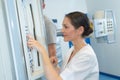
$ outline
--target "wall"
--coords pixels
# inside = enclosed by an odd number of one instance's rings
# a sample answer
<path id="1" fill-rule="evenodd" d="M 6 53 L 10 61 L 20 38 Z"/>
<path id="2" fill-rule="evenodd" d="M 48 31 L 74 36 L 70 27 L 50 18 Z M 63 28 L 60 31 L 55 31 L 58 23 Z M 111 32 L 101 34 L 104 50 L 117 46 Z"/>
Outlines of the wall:
<path id="1" fill-rule="evenodd" d="M 24 58 L 22 48 L 20 33 L 18 21 L 17 16 L 16 12 L 17 13 L 15 4 L 15 0 L 0 0 L 0 25 L 1 23 L 0 30 L 0 62 L 1 60 L 0 69 L 0 80 L 27 80 L 27 76 L 25 68 Z"/>
<path id="2" fill-rule="evenodd" d="M 66 14 L 73 11 L 81 11 L 86 13 L 87 11 L 86 3 L 85 0 L 47 0 L 45 1 L 46 7 L 46 8 L 44 12 L 48 17 L 52 19 L 52 18 L 55 19 L 55 18 L 59 20 L 58 21 L 59 26 L 61 26 L 63 18 L 64 18 L 65 14 Z"/>
<path id="3" fill-rule="evenodd" d="M 95 39 L 93 37 L 91 40 L 92 45 L 98 57 L 100 67 L 100 71 L 111 74 L 115 75 L 120 76 L 120 35 L 119 37 L 120 32 L 119 27 L 120 29 L 120 8 L 119 10 L 120 5 L 119 7 L 120 0 L 86 0 L 87 4 L 87 7 L 89 15 L 93 15 L 93 13 L 97 10 L 112 9 L 115 13 L 117 26 L 116 27 L 116 32 L 115 30 L 116 36 L 116 43 L 111 44 L 101 43 L 97 43 Z"/>
<path id="4" fill-rule="evenodd" d="M 15 80 L 15 77 L 13 77 L 14 73 L 14 71 L 15 70 L 11 69 L 15 67 L 11 65 L 13 64 L 11 61 L 11 55 L 9 53 L 12 51 L 8 48 L 10 48 L 9 40 L 8 36 L 9 37 L 7 33 L 5 32 L 8 32 L 6 25 L 7 24 L 3 21 L 5 21 L 3 17 L 4 17 L 3 8 L 3 4 L 2 0 L 0 0 L 0 80 Z"/>

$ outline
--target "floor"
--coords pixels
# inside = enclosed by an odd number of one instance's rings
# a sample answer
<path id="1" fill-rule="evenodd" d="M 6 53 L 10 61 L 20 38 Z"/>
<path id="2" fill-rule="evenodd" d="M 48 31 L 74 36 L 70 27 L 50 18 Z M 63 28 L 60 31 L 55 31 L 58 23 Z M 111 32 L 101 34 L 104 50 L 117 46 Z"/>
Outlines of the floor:
<path id="1" fill-rule="evenodd" d="M 120 79 L 111 78 L 111 77 L 103 75 L 100 75 L 100 79 L 98 80 L 120 80 Z"/>
<path id="2" fill-rule="evenodd" d="M 111 78 L 111 77 L 100 74 L 100 79 L 98 80 L 120 80 L 120 79 Z M 41 80 L 41 79 L 37 79 L 37 80 Z M 42 79 L 42 80 L 46 80 L 44 79 Z"/>

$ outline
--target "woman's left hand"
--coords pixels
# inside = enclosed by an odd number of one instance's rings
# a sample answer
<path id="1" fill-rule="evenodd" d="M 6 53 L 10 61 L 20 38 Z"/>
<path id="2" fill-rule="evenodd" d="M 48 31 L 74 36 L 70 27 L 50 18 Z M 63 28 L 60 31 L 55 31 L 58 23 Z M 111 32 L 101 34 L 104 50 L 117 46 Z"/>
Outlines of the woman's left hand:
<path id="1" fill-rule="evenodd" d="M 57 67 L 58 61 L 57 57 L 56 56 L 52 56 L 51 58 L 50 56 L 50 60 L 53 66 L 56 67 Z"/>

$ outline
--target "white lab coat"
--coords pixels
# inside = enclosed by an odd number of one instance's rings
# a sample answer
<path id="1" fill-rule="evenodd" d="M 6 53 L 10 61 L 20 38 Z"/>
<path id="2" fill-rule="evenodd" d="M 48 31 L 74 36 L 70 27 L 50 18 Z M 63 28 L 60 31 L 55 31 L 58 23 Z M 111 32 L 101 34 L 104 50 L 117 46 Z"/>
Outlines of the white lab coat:
<path id="1" fill-rule="evenodd" d="M 99 73 L 98 62 L 95 54 L 91 46 L 89 45 L 88 45 L 84 47 L 78 51 L 74 57 L 73 57 L 69 63 L 67 63 L 72 52 L 73 52 L 74 48 L 74 47 L 71 48 L 66 55 L 63 61 L 63 64 L 60 75 L 61 76 L 63 80 L 99 80 Z"/>

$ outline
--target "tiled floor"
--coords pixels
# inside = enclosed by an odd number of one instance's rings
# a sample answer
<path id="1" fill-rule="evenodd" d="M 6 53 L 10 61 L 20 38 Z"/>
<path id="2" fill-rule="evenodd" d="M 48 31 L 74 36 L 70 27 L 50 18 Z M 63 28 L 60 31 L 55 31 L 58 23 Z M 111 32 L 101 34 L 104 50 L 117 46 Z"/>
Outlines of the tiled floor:
<path id="1" fill-rule="evenodd" d="M 98 80 L 120 80 L 120 79 L 115 79 L 108 76 L 102 75 L 100 75 L 100 79 Z"/>

